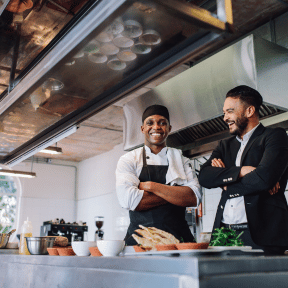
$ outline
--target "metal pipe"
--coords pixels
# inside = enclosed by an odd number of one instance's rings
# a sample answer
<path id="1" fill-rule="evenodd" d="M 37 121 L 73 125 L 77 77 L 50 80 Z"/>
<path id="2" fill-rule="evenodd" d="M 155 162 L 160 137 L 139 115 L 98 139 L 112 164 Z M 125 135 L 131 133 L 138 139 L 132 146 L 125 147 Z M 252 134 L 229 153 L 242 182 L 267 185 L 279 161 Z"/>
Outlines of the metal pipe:
<path id="1" fill-rule="evenodd" d="M 10 74 L 9 85 L 8 89 L 8 93 L 9 93 L 13 90 L 14 86 L 14 82 L 16 69 L 17 63 L 18 58 L 20 41 L 21 33 L 21 23 L 16 23 L 16 36 L 15 43 L 13 49 L 12 64 Z"/>

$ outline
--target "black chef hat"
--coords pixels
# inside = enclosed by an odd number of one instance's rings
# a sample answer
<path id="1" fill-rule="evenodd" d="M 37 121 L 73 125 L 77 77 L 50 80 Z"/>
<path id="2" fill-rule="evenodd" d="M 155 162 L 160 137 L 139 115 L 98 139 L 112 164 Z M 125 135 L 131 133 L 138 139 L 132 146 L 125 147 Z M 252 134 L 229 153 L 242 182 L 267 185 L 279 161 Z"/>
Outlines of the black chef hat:
<path id="1" fill-rule="evenodd" d="M 169 122 L 170 123 L 169 111 L 168 110 L 165 106 L 161 105 L 153 105 L 148 107 L 147 107 L 144 112 L 142 116 L 142 121 L 144 124 L 145 119 L 150 116 L 155 115 L 160 115 L 166 118 Z"/>

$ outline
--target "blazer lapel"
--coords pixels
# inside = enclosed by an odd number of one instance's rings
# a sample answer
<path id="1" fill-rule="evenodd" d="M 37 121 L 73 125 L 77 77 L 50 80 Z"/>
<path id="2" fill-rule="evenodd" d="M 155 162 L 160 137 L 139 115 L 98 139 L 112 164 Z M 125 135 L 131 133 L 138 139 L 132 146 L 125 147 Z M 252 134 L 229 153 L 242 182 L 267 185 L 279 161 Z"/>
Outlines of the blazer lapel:
<path id="1" fill-rule="evenodd" d="M 263 133 L 265 129 L 265 128 L 260 122 L 260 124 L 256 129 L 250 138 L 243 152 L 241 159 L 240 165 L 242 166 L 242 164 L 245 158 L 247 153 L 256 139 L 257 139 L 257 137 Z"/>
<path id="2" fill-rule="evenodd" d="M 235 166 L 235 162 L 237 155 L 237 154 L 239 150 L 241 145 L 239 141 L 238 141 L 235 136 L 234 138 L 231 142 L 230 151 L 230 159 L 234 162 L 230 164 L 233 166 Z"/>

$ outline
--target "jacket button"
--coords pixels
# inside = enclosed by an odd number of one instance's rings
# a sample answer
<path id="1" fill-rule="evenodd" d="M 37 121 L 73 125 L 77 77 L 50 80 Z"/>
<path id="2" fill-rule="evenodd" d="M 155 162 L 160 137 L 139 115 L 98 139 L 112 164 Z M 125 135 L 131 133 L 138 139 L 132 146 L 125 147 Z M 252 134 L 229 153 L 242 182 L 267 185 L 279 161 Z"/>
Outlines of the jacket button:
<path id="1" fill-rule="evenodd" d="M 223 209 L 223 206 L 221 204 L 221 209 Z"/>

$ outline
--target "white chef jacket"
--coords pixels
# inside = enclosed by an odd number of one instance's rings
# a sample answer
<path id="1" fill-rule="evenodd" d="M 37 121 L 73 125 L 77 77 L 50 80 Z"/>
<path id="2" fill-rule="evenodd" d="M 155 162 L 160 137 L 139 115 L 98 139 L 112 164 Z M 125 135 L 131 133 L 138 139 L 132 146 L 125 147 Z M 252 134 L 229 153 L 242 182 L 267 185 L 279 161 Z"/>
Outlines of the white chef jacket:
<path id="1" fill-rule="evenodd" d="M 244 198 L 242 195 L 241 197 L 237 197 L 232 199 L 228 199 L 225 205 L 223 213 L 223 217 L 222 222 L 226 224 L 234 224 L 247 223 L 247 219 L 245 207 Z M 243 141 L 240 137 L 236 136 L 236 138 L 241 144 L 241 145 L 238 151 L 235 163 L 236 167 L 240 167 L 241 158 L 244 150 L 250 138 L 255 130 L 259 125 L 258 123 L 258 125 L 248 132 L 243 136 Z"/>
<path id="2" fill-rule="evenodd" d="M 191 188 L 197 197 L 197 207 L 202 199 L 202 194 L 198 180 L 194 170 L 192 167 L 192 161 L 182 155 L 182 151 L 174 148 L 165 147 L 157 154 L 152 153 L 149 147 L 145 146 L 147 165 L 167 165 L 169 164 L 166 176 L 166 184 L 171 185 L 176 184 L 182 186 L 187 186 Z M 116 191 L 119 202 L 122 207 L 128 210 L 135 210 L 142 198 L 145 190 L 139 190 L 138 187 L 140 183 L 139 177 L 143 166 L 143 162 L 142 147 L 127 153 L 120 158 L 117 165 L 116 174 Z"/>

